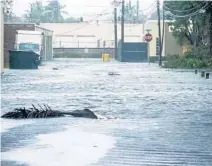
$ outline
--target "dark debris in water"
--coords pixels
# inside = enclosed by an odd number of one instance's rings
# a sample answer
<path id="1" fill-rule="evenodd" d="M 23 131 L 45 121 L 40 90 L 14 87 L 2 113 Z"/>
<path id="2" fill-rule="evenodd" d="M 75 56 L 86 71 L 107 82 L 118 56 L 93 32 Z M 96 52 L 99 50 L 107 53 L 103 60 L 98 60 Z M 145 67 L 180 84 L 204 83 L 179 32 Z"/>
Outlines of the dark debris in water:
<path id="1" fill-rule="evenodd" d="M 37 118 L 42 118 L 57 117 L 61 117 L 64 115 L 62 114 L 61 113 L 61 112 L 53 110 L 52 110 L 50 106 L 46 105 L 43 106 L 45 107 L 43 107 L 39 105 L 38 104 L 39 108 L 34 106 L 33 104 L 32 107 L 33 108 L 26 109 L 25 107 L 23 108 L 15 108 L 14 111 L 10 112 L 7 113 L 2 116 L 2 118 L 20 119 Z"/>
<path id="2" fill-rule="evenodd" d="M 32 105 L 32 108 L 26 109 L 25 107 L 23 108 L 18 108 L 14 109 L 14 111 L 9 112 L 3 115 L 2 118 L 15 119 L 22 119 L 39 118 L 49 118 L 64 117 L 65 115 L 69 115 L 75 117 L 87 118 L 94 119 L 98 119 L 98 118 L 95 114 L 95 113 L 88 109 L 80 110 L 76 110 L 72 112 L 63 112 L 55 110 L 53 110 L 50 106 L 46 105 L 42 106 L 38 105 L 38 107 L 34 106 L 36 105 Z"/>
<path id="3" fill-rule="evenodd" d="M 121 74 L 114 72 L 113 72 L 109 72 L 108 75 L 113 76 L 117 76 Z"/>
<path id="4" fill-rule="evenodd" d="M 53 70 L 61 70 L 59 68 L 55 67 L 54 66 Z"/>

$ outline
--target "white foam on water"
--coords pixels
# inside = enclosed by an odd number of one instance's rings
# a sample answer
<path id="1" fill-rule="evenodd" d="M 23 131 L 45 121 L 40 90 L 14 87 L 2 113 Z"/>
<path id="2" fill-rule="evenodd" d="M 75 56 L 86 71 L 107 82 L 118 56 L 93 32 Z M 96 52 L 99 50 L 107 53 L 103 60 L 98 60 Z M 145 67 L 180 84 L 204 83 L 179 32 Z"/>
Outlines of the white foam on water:
<path id="1" fill-rule="evenodd" d="M 38 139 L 37 143 L 18 150 L 7 152 L 2 153 L 2 159 L 9 161 L 16 161 L 19 163 L 26 163 L 32 166 L 48 166 L 46 165 L 53 166 L 85 166 L 93 163 L 97 163 L 100 158 L 104 157 L 109 150 L 114 147 L 115 143 L 115 139 L 113 137 L 102 134 L 93 133 L 89 132 L 85 132 L 79 131 L 81 130 L 77 128 L 73 129 L 73 128 L 63 132 L 61 132 L 50 134 L 39 135 L 37 138 Z"/>
<path id="2" fill-rule="evenodd" d="M 1 119 L 1 133 L 4 132 L 8 131 L 9 129 L 24 125 L 30 124 L 33 123 L 32 121 L 28 120 L 19 121 L 17 120 Z"/>

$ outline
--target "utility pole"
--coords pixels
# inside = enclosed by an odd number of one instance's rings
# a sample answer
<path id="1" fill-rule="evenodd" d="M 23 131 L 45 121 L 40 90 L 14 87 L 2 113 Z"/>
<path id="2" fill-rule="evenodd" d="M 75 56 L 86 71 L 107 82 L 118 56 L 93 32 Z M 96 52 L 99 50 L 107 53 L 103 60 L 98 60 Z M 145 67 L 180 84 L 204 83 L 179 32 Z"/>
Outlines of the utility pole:
<path id="1" fill-rule="evenodd" d="M 124 23 L 125 19 L 124 21 L 125 17 L 124 14 L 125 16 L 125 0 L 122 0 L 122 8 L 121 23 L 121 56 L 123 56 L 124 52 Z"/>
<path id="2" fill-rule="evenodd" d="M 163 10 L 162 8 L 163 12 L 163 18 L 162 19 L 163 21 L 162 26 L 163 24 L 162 33 L 161 46 L 161 52 L 163 52 L 164 41 L 165 29 L 165 14 L 164 5 L 164 1 L 163 3 Z"/>
<path id="3" fill-rule="evenodd" d="M 118 42 L 117 33 L 117 7 L 115 3 L 114 5 L 114 36 L 115 40 L 114 44 L 115 52 L 115 59 L 117 59 L 118 55 L 118 49 L 117 42 L 118 44 L 117 40 Z"/>
<path id="4" fill-rule="evenodd" d="M 159 66 L 162 66 L 162 47 L 161 32 L 161 25 L 160 20 L 161 22 L 160 15 L 160 0 L 157 0 L 157 7 L 158 21 L 158 27 L 159 41 L 159 48 L 160 46 L 159 51 Z"/>
<path id="5" fill-rule="evenodd" d="M 3 12 L 6 17 L 6 22 L 12 21 L 12 14 L 13 0 L 0 0 L 0 2 L 3 6 L 2 5 L 3 9 Z"/>
<path id="6" fill-rule="evenodd" d="M 139 0 L 137 0 L 137 4 L 136 7 L 137 9 L 136 8 L 137 14 L 137 23 L 139 20 Z"/>
<path id="7" fill-rule="evenodd" d="M 0 31 L 0 73 L 2 74 L 4 71 L 4 5 L 2 1 L 0 1 L 0 28 L 1 26 Z"/>

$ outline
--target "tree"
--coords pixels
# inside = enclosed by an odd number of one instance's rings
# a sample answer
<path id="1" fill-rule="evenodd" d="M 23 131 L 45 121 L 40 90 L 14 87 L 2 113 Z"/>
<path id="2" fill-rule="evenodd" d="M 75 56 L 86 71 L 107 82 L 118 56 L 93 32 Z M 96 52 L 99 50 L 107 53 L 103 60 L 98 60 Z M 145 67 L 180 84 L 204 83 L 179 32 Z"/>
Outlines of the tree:
<path id="1" fill-rule="evenodd" d="M 149 20 L 158 20 L 157 8 L 156 10 L 155 8 L 155 11 L 150 15 Z M 162 9 L 161 11 L 160 9 L 160 15 L 164 14 L 163 13 Z"/>
<path id="2" fill-rule="evenodd" d="M 208 36 L 209 40 L 210 45 L 209 43 L 210 49 L 210 54 L 212 57 L 212 2 L 207 2 L 209 3 L 209 7 L 207 8 L 205 12 L 206 12 L 208 21 L 207 20 L 208 24 L 209 32 L 209 38 Z"/>
<path id="3" fill-rule="evenodd" d="M 6 12 L 6 10 L 4 10 L 3 14 L 4 18 L 4 22 L 7 23 L 23 23 L 24 21 L 22 18 L 16 15 L 11 11 L 12 12 Z"/>
<path id="4" fill-rule="evenodd" d="M 76 23 L 83 22 L 83 17 L 78 17 L 80 18 L 76 17 L 78 18 L 73 17 L 69 17 L 65 19 L 64 18 L 64 23 Z"/>
<path id="5" fill-rule="evenodd" d="M 12 7 L 12 3 L 11 3 L 8 1 L 3 1 L 1 2 L 3 6 L 3 10 L 4 22 L 11 22 L 12 20 L 13 12 Z"/>
<path id="6" fill-rule="evenodd" d="M 12 14 L 12 22 L 15 23 L 13 22 L 18 23 L 23 23 L 24 21 L 25 20 L 21 18 L 23 17 L 16 16 L 15 14 Z"/>
<path id="7" fill-rule="evenodd" d="M 52 0 L 52 2 L 51 0 L 45 8 L 45 15 L 48 22 L 52 22 L 59 23 L 64 22 L 64 19 L 63 14 L 67 14 L 67 12 L 63 10 L 65 7 L 65 6 L 60 4 L 58 1 L 59 0 Z"/>
<path id="8" fill-rule="evenodd" d="M 64 22 L 64 19 L 63 14 L 67 14 L 68 13 L 62 10 L 66 7 L 62 5 L 56 0 L 51 0 L 45 7 L 42 3 L 42 1 L 35 1 L 35 2 L 30 4 L 30 8 L 24 15 L 25 20 L 32 23 L 59 23 Z"/>
<path id="9" fill-rule="evenodd" d="M 45 22 L 45 20 L 46 20 L 44 15 L 45 9 L 41 1 L 36 1 L 30 4 L 30 9 L 26 11 L 26 15 L 25 13 L 24 16 L 25 20 L 31 23 L 36 23 Z"/>
<path id="10" fill-rule="evenodd" d="M 63 22 L 68 23 L 74 23 L 79 22 L 76 18 L 72 17 L 69 17 L 63 20 L 65 21 Z"/>
<path id="11" fill-rule="evenodd" d="M 173 34 L 178 40 L 180 44 L 187 42 L 191 45 L 193 46 L 197 46 L 204 45 L 205 42 L 204 33 L 206 31 L 206 27 L 203 21 L 204 21 L 206 16 L 207 16 L 203 7 L 207 5 L 207 2 L 203 1 L 165 1 L 164 4 L 164 9 L 166 10 L 166 14 L 167 14 L 172 17 L 174 21 L 170 24 L 173 28 Z"/>

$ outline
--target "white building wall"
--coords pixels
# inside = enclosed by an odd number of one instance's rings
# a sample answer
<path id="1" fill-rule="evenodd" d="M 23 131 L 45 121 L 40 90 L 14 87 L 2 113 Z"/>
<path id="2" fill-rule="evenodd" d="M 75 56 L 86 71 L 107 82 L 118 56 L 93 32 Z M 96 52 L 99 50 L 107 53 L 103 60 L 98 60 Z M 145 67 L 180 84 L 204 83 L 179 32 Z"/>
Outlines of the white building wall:
<path id="1" fill-rule="evenodd" d="M 3 45 L 4 39 L 4 24 L 3 9 L 3 5 L 1 1 L 0 4 L 0 72 L 2 73 L 4 70 L 4 43 Z"/>

